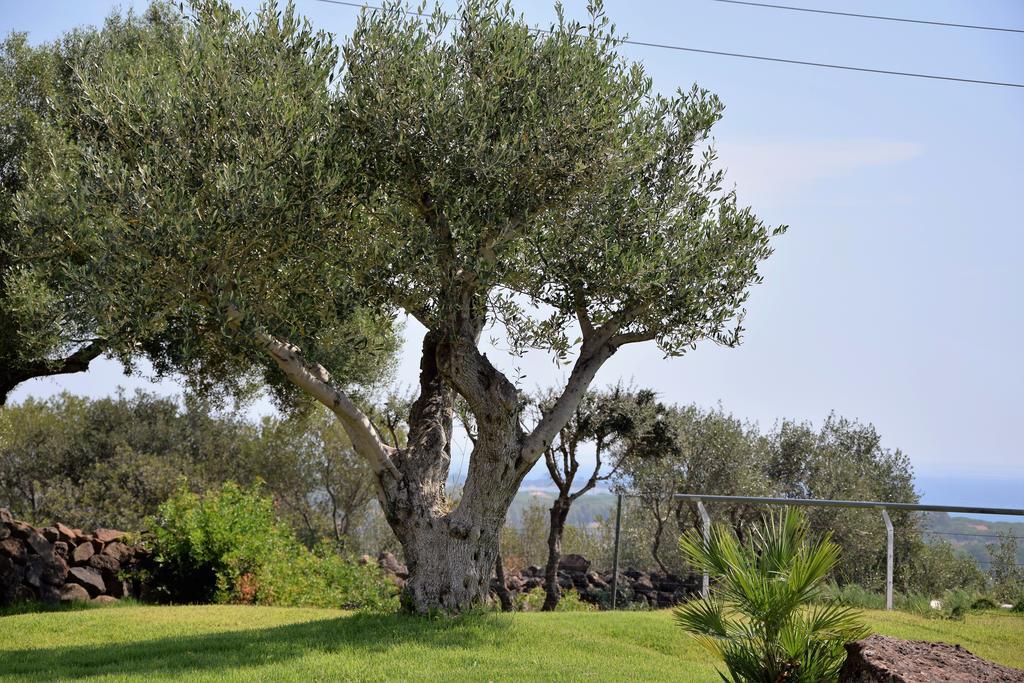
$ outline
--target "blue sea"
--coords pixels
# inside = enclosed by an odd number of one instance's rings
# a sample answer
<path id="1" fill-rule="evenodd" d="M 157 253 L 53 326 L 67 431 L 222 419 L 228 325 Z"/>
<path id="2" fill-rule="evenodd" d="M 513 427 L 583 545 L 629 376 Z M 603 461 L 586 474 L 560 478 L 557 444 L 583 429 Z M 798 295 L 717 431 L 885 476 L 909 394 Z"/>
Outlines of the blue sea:
<path id="1" fill-rule="evenodd" d="M 976 478 L 961 476 L 916 476 L 916 482 L 922 504 L 978 506 L 1024 509 L 1024 479 L 1012 478 Z M 1011 517 L 976 515 L 963 515 L 978 518 L 1003 521 L 1024 521 L 1024 517 Z"/>

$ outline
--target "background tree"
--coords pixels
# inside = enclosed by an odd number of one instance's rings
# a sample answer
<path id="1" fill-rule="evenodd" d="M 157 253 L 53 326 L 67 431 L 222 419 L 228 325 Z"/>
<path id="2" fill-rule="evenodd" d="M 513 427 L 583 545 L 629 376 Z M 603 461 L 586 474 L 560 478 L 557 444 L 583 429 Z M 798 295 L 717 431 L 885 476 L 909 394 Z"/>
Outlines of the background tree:
<path id="1" fill-rule="evenodd" d="M 573 414 L 544 453 L 545 466 L 558 492 L 549 510 L 549 518 L 545 572 L 545 598 L 542 610 L 551 611 L 557 607 L 561 593 L 558 581 L 558 568 L 562 553 L 562 544 L 567 519 L 573 503 L 603 481 L 607 481 L 618 471 L 624 451 L 616 449 L 619 439 L 634 432 L 649 429 L 648 423 L 657 420 L 656 399 L 651 391 L 636 392 L 618 387 L 606 392 L 589 391 L 582 399 Z M 580 467 L 581 448 L 593 449 L 594 464 L 589 474 L 577 488 L 573 490 Z M 537 404 L 542 416 L 557 397 L 549 394 L 538 397 Z"/>
<path id="2" fill-rule="evenodd" d="M 999 542 L 987 546 L 990 558 L 989 572 L 997 599 L 1005 601 L 1018 601 L 1024 598 L 1024 567 L 1018 563 L 1017 542 L 1017 537 L 1010 532 L 1003 532 L 999 538 Z"/>
<path id="3" fill-rule="evenodd" d="M 377 496 L 411 569 L 405 597 L 414 609 L 458 611 L 486 598 L 502 520 L 520 483 L 574 412 L 600 366 L 624 344 L 654 341 L 664 353 L 678 355 L 705 339 L 730 346 L 739 343 L 742 307 L 769 247 L 770 230 L 722 188 L 707 139 L 723 108 L 715 96 L 696 88 L 669 98 L 657 96 L 640 66 L 623 61 L 598 4 L 586 26 L 561 18 L 546 32 L 535 32 L 507 6 L 492 0 L 469 0 L 458 14 L 411 15 L 398 6 L 363 14 L 344 48 L 342 87 L 332 90 L 338 49 L 288 9 L 265 8 L 251 19 L 213 0 L 193 4 L 192 21 L 173 50 L 120 50 L 78 70 L 83 97 L 74 111 L 81 137 L 54 141 L 40 159 L 56 159 L 43 180 L 21 194 L 17 214 L 31 245 L 73 245 L 97 257 L 68 270 L 96 295 L 90 301 L 104 325 L 131 330 L 156 364 L 227 386 L 258 375 L 284 397 L 303 391 L 331 408 L 375 476 Z M 391 446 L 352 397 L 359 383 L 378 378 L 398 309 L 425 325 L 419 394 L 407 415 L 408 446 Z M 537 347 L 574 360 L 568 380 L 542 419 L 528 432 L 522 428 L 522 402 L 516 387 L 478 348 L 483 329 L 500 321 L 514 351 Z M 479 429 L 461 499 L 453 508 L 446 494 L 454 396 L 465 399 Z"/>
<path id="4" fill-rule="evenodd" d="M 720 495 L 767 495 L 770 489 L 764 470 L 767 455 L 766 444 L 756 428 L 718 409 L 704 410 L 694 406 L 665 406 L 662 431 L 652 442 L 648 434 L 628 444 L 628 448 L 634 451 L 633 456 L 626 460 L 617 487 L 637 495 L 637 503 L 646 519 L 651 556 L 663 572 L 679 569 L 681 558 L 676 550 L 674 540 L 687 530 L 702 527 L 696 504 L 673 497 L 679 493 L 704 493 Z M 745 538 L 747 526 L 763 513 L 750 505 L 708 504 L 709 509 L 717 520 L 727 520 L 741 541 Z"/>
<path id="5" fill-rule="evenodd" d="M 324 409 L 313 409 L 310 414 L 288 419 L 269 419 L 262 422 L 261 441 L 254 463 L 247 465 L 265 481 L 279 503 L 281 510 L 299 532 L 300 538 L 310 547 L 323 538 L 329 538 L 339 547 L 351 549 L 358 547 L 358 533 L 368 520 L 369 508 L 375 497 L 373 476 L 366 462 L 355 453 L 343 429 Z"/>
<path id="6" fill-rule="evenodd" d="M 190 395 L 183 401 L 141 392 L 131 396 L 90 400 L 65 394 L 45 402 L 31 399 L 7 407 L 0 415 L 0 507 L 9 507 L 16 516 L 39 525 L 58 521 L 87 528 L 102 526 L 141 530 L 145 519 L 184 484 L 197 493 L 213 490 L 230 481 L 249 487 L 260 481 L 275 502 L 278 515 L 309 548 L 326 539 L 340 549 L 352 552 L 381 549 L 370 515 L 374 481 L 363 460 L 356 457 L 342 429 L 318 407 L 304 413 L 252 422 L 241 413 L 214 409 L 209 402 Z"/>
<path id="7" fill-rule="evenodd" d="M 92 401 L 65 394 L 46 401 L 30 399 L 19 405 L 8 406 L 0 415 L 0 507 L 9 507 L 15 515 L 36 524 L 58 521 L 87 528 L 99 526 L 140 529 L 143 520 L 186 479 L 199 488 L 225 470 L 225 464 L 246 461 L 255 446 L 256 429 L 229 415 L 214 418 L 202 403 L 194 400 L 185 412 L 175 400 L 139 392 L 131 397 L 122 396 Z"/>
<path id="8" fill-rule="evenodd" d="M 905 502 L 919 502 L 913 481 L 913 471 L 907 456 L 902 451 L 883 448 L 879 434 L 873 426 L 831 414 L 818 430 L 808 423 L 784 421 L 769 435 L 771 446 L 768 473 L 778 494 L 787 497 Z M 884 580 L 886 551 L 884 524 L 875 510 L 831 508 L 808 508 L 807 519 L 816 533 L 832 533 L 834 540 L 844 548 L 844 553 L 837 566 L 837 579 L 841 582 L 853 582 L 872 588 L 880 588 Z M 895 557 L 909 559 L 914 553 L 914 544 L 919 542 L 918 517 L 911 513 L 892 511 L 890 515 L 895 529 Z M 898 562 L 897 583 L 906 585 L 910 562 Z"/>

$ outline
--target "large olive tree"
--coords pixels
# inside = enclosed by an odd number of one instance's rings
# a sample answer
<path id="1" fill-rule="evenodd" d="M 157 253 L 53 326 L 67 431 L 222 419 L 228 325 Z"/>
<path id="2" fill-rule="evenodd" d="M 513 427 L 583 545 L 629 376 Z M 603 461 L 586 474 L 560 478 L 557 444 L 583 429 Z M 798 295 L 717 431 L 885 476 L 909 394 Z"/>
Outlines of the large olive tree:
<path id="1" fill-rule="evenodd" d="M 722 187 L 707 136 L 723 110 L 716 97 L 697 88 L 668 98 L 656 95 L 641 66 L 624 61 L 598 5 L 585 26 L 563 19 L 543 31 L 533 30 L 505 4 L 492 0 L 468 0 L 456 15 L 408 13 L 400 6 L 363 14 L 341 52 L 287 9 L 267 8 L 251 19 L 213 0 L 193 4 L 190 25 L 174 51 L 123 51 L 78 71 L 87 95 L 78 113 L 85 135 L 60 144 L 47 186 L 35 188 L 21 205 L 23 222 L 58 240 L 74 240 L 93 257 L 76 270 L 83 281 L 104 283 L 95 303 L 101 317 L 134 321 L 140 345 L 160 362 L 222 382 L 260 371 L 284 396 L 297 389 L 329 406 L 372 469 L 384 514 L 402 544 L 410 575 L 404 594 L 412 609 L 460 611 L 486 598 L 500 529 L 519 484 L 572 415 L 600 367 L 624 345 L 652 341 L 667 355 L 678 355 L 704 339 L 732 346 L 740 341 L 738 318 L 760 262 L 770 254 L 770 230 Z M 383 438 L 351 393 L 353 377 L 378 363 L 392 323 L 402 311 L 425 326 L 418 394 L 408 413 L 406 446 L 396 447 Z M 521 393 L 480 349 L 481 333 L 497 324 L 514 352 L 543 348 L 572 366 L 542 419 L 525 429 Z M 476 423 L 475 442 L 461 499 L 453 507 L 446 492 L 455 396 L 463 398 Z"/>

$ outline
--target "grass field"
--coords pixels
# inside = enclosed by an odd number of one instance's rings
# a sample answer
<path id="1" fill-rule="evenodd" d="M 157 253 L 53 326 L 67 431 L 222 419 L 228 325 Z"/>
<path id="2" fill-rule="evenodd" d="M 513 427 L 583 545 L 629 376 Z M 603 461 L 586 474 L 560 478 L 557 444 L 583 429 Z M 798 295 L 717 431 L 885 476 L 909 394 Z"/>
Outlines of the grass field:
<path id="1" fill-rule="evenodd" d="M 171 607 L 127 606 L 0 617 L 0 681 L 88 678 L 93 681 L 237 680 L 296 681 L 514 681 L 523 680 L 602 681 L 643 680 L 718 681 L 710 659 L 672 623 L 670 612 L 480 614 L 459 619 L 430 621 L 399 615 L 354 614 L 331 610 L 225 606 Z M 877 632 L 901 637 L 960 643 L 976 654 L 1012 666 L 1024 667 L 1024 618 L 1005 614 L 971 615 L 963 622 L 930 620 L 904 613 L 867 612 L 866 616 Z"/>

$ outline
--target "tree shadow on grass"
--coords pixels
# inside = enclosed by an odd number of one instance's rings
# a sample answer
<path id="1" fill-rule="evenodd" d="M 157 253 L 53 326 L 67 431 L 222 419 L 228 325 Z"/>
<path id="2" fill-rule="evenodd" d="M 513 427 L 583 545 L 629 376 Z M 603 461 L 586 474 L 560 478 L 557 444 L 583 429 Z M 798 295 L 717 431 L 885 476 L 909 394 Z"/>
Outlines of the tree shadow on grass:
<path id="1" fill-rule="evenodd" d="M 381 654 L 407 643 L 415 643 L 431 648 L 466 648 L 494 641 L 511 623 L 495 615 L 470 615 L 458 618 L 433 620 L 402 614 L 355 614 L 344 617 L 258 629 L 180 636 L 113 644 L 0 651 L 0 676 L 28 677 L 33 679 L 74 678 L 103 675 L 190 674 L 226 674 L 230 669 L 280 663 L 301 657 L 311 652 L 338 653 L 350 652 L 354 655 Z"/>

